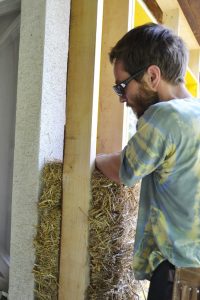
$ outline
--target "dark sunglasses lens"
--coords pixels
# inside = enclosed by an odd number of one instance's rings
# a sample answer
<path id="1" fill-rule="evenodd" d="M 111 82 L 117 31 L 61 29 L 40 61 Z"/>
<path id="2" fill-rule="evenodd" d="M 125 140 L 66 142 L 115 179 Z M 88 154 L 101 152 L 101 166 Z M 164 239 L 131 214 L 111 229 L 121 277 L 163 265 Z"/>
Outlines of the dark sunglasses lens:
<path id="1" fill-rule="evenodd" d="M 124 90 L 120 85 L 117 85 L 113 86 L 113 88 L 114 90 L 118 96 L 122 97 L 124 93 Z"/>

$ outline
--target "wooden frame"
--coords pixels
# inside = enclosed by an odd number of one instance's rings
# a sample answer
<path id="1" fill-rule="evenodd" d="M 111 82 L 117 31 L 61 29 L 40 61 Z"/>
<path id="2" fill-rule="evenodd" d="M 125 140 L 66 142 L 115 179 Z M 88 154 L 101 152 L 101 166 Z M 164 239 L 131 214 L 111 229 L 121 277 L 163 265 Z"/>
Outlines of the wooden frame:
<path id="1" fill-rule="evenodd" d="M 99 51 L 98 47 L 99 39 L 101 39 L 102 11 L 103 1 L 83 0 L 72 0 L 71 7 L 70 42 L 69 51 L 67 90 L 67 123 L 65 141 L 64 168 L 63 173 L 63 197 L 62 220 L 61 252 L 60 265 L 60 275 L 59 300 L 78 299 L 84 299 L 89 280 L 88 239 L 88 212 L 90 200 L 90 176 L 96 153 L 96 136 L 98 97 L 98 73 L 100 56 L 98 57 Z"/>
<path id="2" fill-rule="evenodd" d="M 127 0 L 119 5 L 118 0 L 106 0 L 104 3 L 104 8 L 103 12 L 104 22 L 102 48 L 101 47 L 101 33 L 103 1 L 84 0 L 80 2 L 79 0 L 73 0 L 71 10 L 70 40 L 68 70 L 67 91 L 67 120 L 65 140 L 64 168 L 63 173 L 63 197 L 62 220 L 61 250 L 60 267 L 60 279 L 59 300 L 78 299 L 84 299 L 86 295 L 86 291 L 89 281 L 88 240 L 88 212 L 90 200 L 90 177 L 93 167 L 94 159 L 96 155 L 96 144 L 100 145 L 98 149 L 106 152 L 116 150 L 121 150 L 123 137 L 123 118 L 124 114 L 123 105 L 120 104 L 112 89 L 114 78 L 112 68 L 108 59 L 108 53 L 110 49 L 123 34 L 127 31 L 128 27 L 129 0 Z M 98 135 L 98 141 L 96 137 L 97 130 L 98 96 L 101 102 L 100 107 Z M 115 140 L 109 141 L 115 131 Z M 103 105 L 106 105 L 103 115 L 101 114 Z M 115 123 L 111 125 L 113 121 L 113 112 L 116 119 Z M 98 84 L 100 81 L 100 98 L 98 91 Z M 101 72 L 100 69 L 100 52 L 101 54 Z M 109 140 L 105 140 L 105 136 L 109 136 Z M 106 147 L 101 149 L 102 144 Z"/>

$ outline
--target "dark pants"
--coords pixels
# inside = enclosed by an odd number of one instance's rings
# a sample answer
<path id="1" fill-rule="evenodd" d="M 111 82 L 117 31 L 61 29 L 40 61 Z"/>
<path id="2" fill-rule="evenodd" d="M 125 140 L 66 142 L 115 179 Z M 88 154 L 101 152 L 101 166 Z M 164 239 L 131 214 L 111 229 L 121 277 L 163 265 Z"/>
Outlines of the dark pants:
<path id="1" fill-rule="evenodd" d="M 150 283 L 150 286 L 147 300 L 170 300 L 172 299 L 173 287 L 173 278 L 170 277 L 172 271 L 169 270 L 175 270 L 175 268 L 172 264 L 167 261 L 164 261 L 159 265 L 153 273 Z"/>

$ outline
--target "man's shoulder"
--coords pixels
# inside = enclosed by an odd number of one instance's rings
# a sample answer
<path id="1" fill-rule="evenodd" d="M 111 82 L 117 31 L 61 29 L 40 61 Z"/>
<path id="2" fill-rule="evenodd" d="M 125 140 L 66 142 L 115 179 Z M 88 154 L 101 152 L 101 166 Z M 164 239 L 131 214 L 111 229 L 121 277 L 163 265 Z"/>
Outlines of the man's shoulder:
<path id="1" fill-rule="evenodd" d="M 175 99 L 167 101 L 160 102 L 150 106 L 144 114 L 144 119 L 147 121 L 152 119 L 156 121 L 162 120 L 173 119 L 173 118 L 177 119 L 177 118 L 192 117 L 192 112 L 199 113 L 200 115 L 200 99 L 192 98 L 188 98 L 186 99 Z"/>
<path id="2" fill-rule="evenodd" d="M 175 104 L 170 101 L 166 101 L 164 102 L 160 102 L 150 106 L 145 112 L 141 118 L 140 117 L 139 123 L 150 123 L 156 125 L 161 122 L 161 123 L 165 120 L 176 114 L 178 109 L 177 108 Z M 173 100 L 172 100 L 173 102 L 175 101 Z"/>
<path id="3" fill-rule="evenodd" d="M 200 124 L 200 99 L 189 98 L 187 99 L 175 99 L 167 101 L 160 102 L 153 105 L 148 108 L 143 115 L 139 120 L 137 126 L 138 129 L 146 125 L 151 127 L 157 129 L 165 135 L 170 132 L 176 128 L 185 128 L 187 123 L 187 127 L 193 124 L 194 120 L 198 120 L 198 127 Z"/>

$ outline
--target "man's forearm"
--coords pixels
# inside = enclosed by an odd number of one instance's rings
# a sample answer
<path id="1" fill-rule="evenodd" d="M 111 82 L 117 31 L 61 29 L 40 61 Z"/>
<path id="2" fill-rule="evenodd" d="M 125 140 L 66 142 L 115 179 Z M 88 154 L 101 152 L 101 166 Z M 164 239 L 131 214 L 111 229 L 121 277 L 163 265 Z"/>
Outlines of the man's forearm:
<path id="1" fill-rule="evenodd" d="M 106 154 L 101 154 L 97 155 L 96 160 L 96 166 L 105 176 L 114 181 L 118 183 L 120 183 L 119 172 L 121 161 L 121 154 L 119 151 L 118 153 Z"/>

